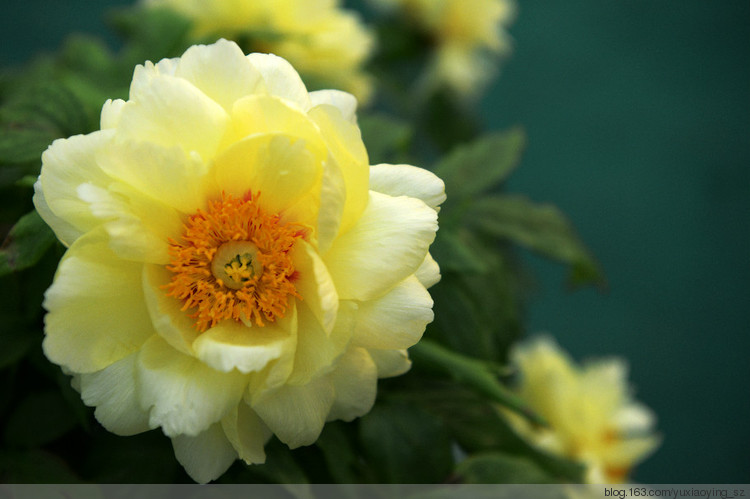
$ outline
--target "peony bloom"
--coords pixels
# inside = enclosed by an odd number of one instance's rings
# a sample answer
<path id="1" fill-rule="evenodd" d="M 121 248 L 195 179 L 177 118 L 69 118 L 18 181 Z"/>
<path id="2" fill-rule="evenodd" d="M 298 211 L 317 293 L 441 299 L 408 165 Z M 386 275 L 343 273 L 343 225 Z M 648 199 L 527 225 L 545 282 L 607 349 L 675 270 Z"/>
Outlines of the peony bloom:
<path id="1" fill-rule="evenodd" d="M 305 77 L 333 88 L 338 88 L 354 94 L 360 102 L 368 101 L 372 92 L 371 78 L 361 69 L 373 50 L 374 36 L 365 27 L 355 13 L 341 9 L 339 0 L 207 0 L 200 2 L 185 0 L 143 0 L 147 6 L 167 6 L 194 21 L 193 35 L 198 39 L 221 36 L 250 42 L 243 45 L 244 49 L 273 53 L 285 58 Z"/>
<path id="2" fill-rule="evenodd" d="M 646 457 L 658 446 L 659 438 L 653 435 L 654 415 L 648 408 L 632 400 L 626 379 L 627 368 L 621 359 L 602 360 L 579 367 L 549 338 L 541 338 L 516 348 L 512 355 L 512 360 L 520 378 L 516 391 L 530 408 L 542 416 L 550 425 L 546 428 L 534 426 L 518 415 L 505 411 L 512 426 L 524 437 L 542 450 L 582 462 L 586 467 L 585 479 L 589 483 L 620 483 L 626 480 L 631 468 Z"/>
<path id="3" fill-rule="evenodd" d="M 370 0 L 375 4 L 392 10 L 399 8 L 419 30 L 424 32 L 434 40 L 435 46 L 429 77 L 433 82 L 445 85 L 460 95 L 467 97 L 477 93 L 479 89 L 490 77 L 494 63 L 487 55 L 502 55 L 509 51 L 510 43 L 509 38 L 503 29 L 513 20 L 515 13 L 515 3 L 511 0 Z"/>
<path id="4" fill-rule="evenodd" d="M 445 199 L 443 182 L 427 171 L 408 165 L 370 165 L 355 119 L 356 100 L 349 94 L 331 90 L 308 92 L 297 73 L 285 60 L 270 54 L 245 55 L 235 43 L 222 40 L 212 45 L 191 47 L 182 57 L 136 67 L 128 101 L 107 101 L 101 112 L 101 131 L 55 141 L 45 153 L 34 199 L 37 210 L 68 248 L 45 298 L 45 355 L 72 375 L 85 403 L 96 407 L 95 416 L 106 429 L 123 436 L 159 427 L 171 439 L 177 459 L 197 482 L 218 478 L 237 457 L 248 463 L 264 462 L 264 445 L 272 434 L 292 448 L 314 443 L 327 420 L 351 420 L 368 412 L 375 399 L 377 378 L 402 374 L 411 366 L 405 349 L 416 343 L 433 316 L 432 301 L 426 289 L 440 279 L 439 268 L 427 251 L 437 231 L 437 206 Z"/>

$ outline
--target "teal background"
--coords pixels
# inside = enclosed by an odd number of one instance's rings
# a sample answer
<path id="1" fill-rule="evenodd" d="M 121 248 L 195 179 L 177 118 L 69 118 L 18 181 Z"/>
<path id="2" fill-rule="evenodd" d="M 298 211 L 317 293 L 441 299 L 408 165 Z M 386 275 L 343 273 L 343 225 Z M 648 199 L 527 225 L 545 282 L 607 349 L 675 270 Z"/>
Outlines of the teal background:
<path id="1" fill-rule="evenodd" d="M 530 141 L 522 164 L 509 183 L 509 190 L 560 206 L 568 214 L 605 269 L 609 283 L 608 293 L 586 290 L 570 293 L 563 289 L 563 268 L 528 256 L 539 277 L 538 293 L 529 311 L 529 332 L 549 332 L 578 359 L 594 356 L 621 355 L 629 359 L 637 397 L 656 411 L 664 441 L 658 452 L 637 469 L 635 480 L 653 483 L 750 483 L 750 250 L 750 2 L 691 0 L 521 0 L 519 17 L 510 30 L 515 40 L 514 52 L 478 107 L 487 129 L 499 129 L 518 123 L 526 127 Z M 102 35 L 114 43 L 101 18 L 107 7 L 132 3 L 114 0 L 4 1 L 0 27 L 0 66 L 25 62 L 40 50 L 54 51 L 71 30 Z"/>

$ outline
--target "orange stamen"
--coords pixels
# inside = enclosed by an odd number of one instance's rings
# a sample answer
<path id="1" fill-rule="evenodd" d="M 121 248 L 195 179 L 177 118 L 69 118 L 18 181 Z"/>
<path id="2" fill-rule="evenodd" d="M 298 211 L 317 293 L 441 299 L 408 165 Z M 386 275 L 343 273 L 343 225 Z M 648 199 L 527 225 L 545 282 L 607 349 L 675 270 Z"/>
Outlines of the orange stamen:
<path id="1" fill-rule="evenodd" d="M 239 200 L 223 193 L 220 200 L 210 201 L 206 212 L 199 210 L 187 219 L 181 241 L 169 240 L 170 263 L 166 268 L 174 273 L 170 283 L 164 286 L 168 295 L 183 301 L 182 311 L 191 310 L 196 329 L 202 332 L 223 320 L 230 319 L 260 326 L 285 316 L 290 297 L 300 298 L 293 283 L 299 276 L 292 263 L 290 252 L 296 240 L 307 233 L 304 227 L 291 223 L 280 223 L 280 216 L 266 213 L 257 204 L 257 196 L 249 192 Z"/>

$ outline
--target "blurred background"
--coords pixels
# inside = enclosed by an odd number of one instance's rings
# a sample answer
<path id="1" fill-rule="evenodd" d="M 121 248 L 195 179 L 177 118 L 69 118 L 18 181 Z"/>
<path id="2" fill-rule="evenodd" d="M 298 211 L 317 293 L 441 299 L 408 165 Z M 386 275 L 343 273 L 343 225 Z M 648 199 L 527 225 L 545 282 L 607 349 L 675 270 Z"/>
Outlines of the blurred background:
<path id="1" fill-rule="evenodd" d="M 527 256 L 539 279 L 538 292 L 529 310 L 529 332 L 549 332 L 578 359 L 615 355 L 627 357 L 637 398 L 656 411 L 664 445 L 637 469 L 633 480 L 649 483 L 750 483 L 750 126 L 750 2 L 739 0 L 708 2 L 704 0 L 568 0 L 564 2 L 538 2 L 519 1 L 519 16 L 510 29 L 516 47 L 477 109 L 488 131 L 522 124 L 530 139 L 523 162 L 510 181 L 509 190 L 558 205 L 570 218 L 601 263 L 608 277 L 609 292 L 564 290 L 564 268 Z M 110 6 L 132 4 L 123 0 L 14 0 L 4 3 L 0 24 L 0 67 L 24 63 L 41 51 L 56 51 L 68 32 L 95 33 L 116 44 L 102 17 Z"/>

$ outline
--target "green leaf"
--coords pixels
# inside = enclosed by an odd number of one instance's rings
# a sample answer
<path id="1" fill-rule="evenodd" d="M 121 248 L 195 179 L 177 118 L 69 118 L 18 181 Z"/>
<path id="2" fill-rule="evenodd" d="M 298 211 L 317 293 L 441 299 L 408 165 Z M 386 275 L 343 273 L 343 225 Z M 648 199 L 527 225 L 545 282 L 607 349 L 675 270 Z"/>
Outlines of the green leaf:
<path id="1" fill-rule="evenodd" d="M 137 6 L 138 7 L 120 9 L 113 12 L 109 18 L 110 24 L 130 42 L 126 46 L 124 61 L 140 64 L 145 60 L 157 61 L 163 58 L 179 56 L 190 45 L 188 38 L 192 22 L 172 9 L 164 8 L 148 8 Z"/>
<path id="2" fill-rule="evenodd" d="M 77 422 L 75 417 L 60 394 L 56 390 L 38 393 L 31 393 L 22 400 L 11 414 L 5 429 L 4 438 L 7 443 L 16 447 L 31 448 L 41 446 L 56 440 L 75 427 Z"/>
<path id="3" fill-rule="evenodd" d="M 310 482 L 305 472 L 296 462 L 289 448 L 274 438 L 265 446 L 266 460 L 265 464 L 252 466 L 252 471 L 264 477 L 272 483 L 285 484 L 283 483 L 306 484 Z"/>
<path id="4" fill-rule="evenodd" d="M 570 268 L 569 280 L 572 286 L 594 283 L 600 286 L 605 286 L 605 280 L 597 262 L 576 234 L 570 222 L 555 206 L 548 204 L 536 204 L 519 195 L 505 195 L 482 198 L 472 205 L 466 217 L 467 222 L 479 231 L 494 237 L 506 239 L 548 258 L 568 264 Z"/>
<path id="5" fill-rule="evenodd" d="M 447 202 L 452 203 L 470 201 L 478 194 L 495 189 L 500 183 L 504 181 L 517 165 L 520 159 L 525 143 L 525 135 L 522 129 L 517 127 L 507 131 L 488 134 L 468 144 L 457 147 L 436 165 L 434 171 L 446 183 Z"/>
<path id="6" fill-rule="evenodd" d="M 326 423 L 322 433 L 315 444 L 322 452 L 328 470 L 335 483 L 355 483 L 359 482 L 358 475 L 360 471 L 359 460 L 352 443 L 345 430 L 342 426 L 342 422 Z"/>
<path id="7" fill-rule="evenodd" d="M 481 255 L 476 252 L 474 248 L 467 239 L 471 237 L 471 234 L 464 230 L 452 230 L 452 228 L 446 228 L 439 231 L 436 240 L 430 250 L 434 258 L 439 262 L 442 271 L 454 271 L 458 273 L 479 273 L 488 271 L 488 265 Z"/>
<path id="8" fill-rule="evenodd" d="M 0 135 L 0 165 L 14 165 L 19 164 L 34 163 L 37 174 L 38 168 L 41 163 L 41 155 L 44 151 L 58 135 L 49 129 L 41 128 L 5 128 Z M 4 183 L 10 183 L 27 172 L 23 171 L 14 178 L 5 180 Z"/>
<path id="9" fill-rule="evenodd" d="M 8 484 L 27 484 L 34 483 L 47 484 L 80 483 L 82 481 L 70 469 L 62 459 L 50 453 L 42 451 L 29 451 L 19 452 L 2 450 L 0 454 L 0 482 Z"/>
<path id="10" fill-rule="evenodd" d="M 380 403 L 360 421 L 360 438 L 369 464 L 380 476 L 380 481 L 387 483 L 438 483 L 444 481 L 453 468 L 453 460 L 449 435 L 439 418 L 409 403 L 392 402 Z"/>
<path id="11" fill-rule="evenodd" d="M 0 248 L 0 276 L 28 268 L 34 265 L 43 257 L 45 253 L 54 243 L 56 239 L 54 233 L 41 218 L 35 210 L 22 217 L 11 230 Z"/>
<path id="12" fill-rule="evenodd" d="M 501 370 L 498 366 L 453 352 L 429 340 L 424 339 L 408 350 L 414 361 L 436 369 L 450 376 L 457 381 L 488 397 L 492 400 L 520 414 L 536 424 L 546 425 L 544 420 L 528 408 L 522 400 L 506 388 L 498 379 L 497 375 Z"/>
<path id="13" fill-rule="evenodd" d="M 497 483 L 524 483 L 535 484 L 555 483 L 554 479 L 535 463 L 531 460 L 523 457 L 513 456 L 498 452 L 470 456 L 458 465 L 456 471 L 464 483 L 478 484 Z"/>
<path id="14" fill-rule="evenodd" d="M 359 116 L 358 122 L 362 135 L 363 140 L 366 145 L 371 164 L 388 163 L 399 163 L 404 162 L 405 154 L 413 135 L 413 131 L 408 124 L 382 114 L 364 114 Z"/>

